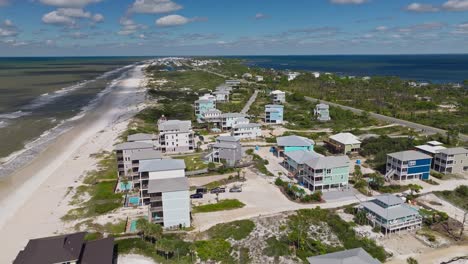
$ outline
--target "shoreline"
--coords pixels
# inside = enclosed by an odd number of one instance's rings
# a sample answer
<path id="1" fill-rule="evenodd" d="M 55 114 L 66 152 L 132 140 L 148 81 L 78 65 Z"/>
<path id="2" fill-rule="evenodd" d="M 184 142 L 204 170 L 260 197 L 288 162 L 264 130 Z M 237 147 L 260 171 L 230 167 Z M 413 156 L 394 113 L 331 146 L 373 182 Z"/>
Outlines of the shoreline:
<path id="1" fill-rule="evenodd" d="M 105 150 L 111 151 L 120 133 L 125 130 L 129 121 L 138 110 L 145 99 L 145 92 L 141 85 L 145 79 L 142 69 L 147 65 L 141 65 L 129 70 L 129 74 L 118 81 L 115 87 L 101 97 L 97 106 L 80 119 L 74 127 L 58 137 L 30 163 L 4 179 L 0 180 L 0 230 L 5 239 L 0 242 L 0 246 L 6 254 L 1 254 L 0 263 L 9 263 L 26 244 L 29 239 L 57 234 L 64 231 L 65 225 L 60 218 L 71 208 L 68 204 L 70 188 L 79 186 L 85 172 L 94 169 L 97 161 L 89 155 Z"/>

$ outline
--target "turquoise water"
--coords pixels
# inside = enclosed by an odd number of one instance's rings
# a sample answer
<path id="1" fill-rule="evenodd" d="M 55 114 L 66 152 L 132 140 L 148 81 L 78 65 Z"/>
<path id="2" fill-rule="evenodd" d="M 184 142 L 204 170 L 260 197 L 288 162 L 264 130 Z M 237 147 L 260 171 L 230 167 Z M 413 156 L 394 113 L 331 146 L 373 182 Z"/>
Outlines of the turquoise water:
<path id="1" fill-rule="evenodd" d="M 138 205 L 139 203 L 139 197 L 130 197 L 128 201 L 129 201 L 129 205 Z"/>
<path id="2" fill-rule="evenodd" d="M 132 232 L 136 232 L 137 230 L 137 226 L 136 228 L 137 222 L 137 220 L 132 220 L 131 224 L 130 225 L 130 230 L 128 231 Z"/>
<path id="3" fill-rule="evenodd" d="M 128 182 L 126 184 L 123 182 L 120 183 L 120 188 L 122 191 L 126 191 L 131 189 L 131 184 L 132 183 Z M 135 197 L 130 197 L 133 198 Z"/>

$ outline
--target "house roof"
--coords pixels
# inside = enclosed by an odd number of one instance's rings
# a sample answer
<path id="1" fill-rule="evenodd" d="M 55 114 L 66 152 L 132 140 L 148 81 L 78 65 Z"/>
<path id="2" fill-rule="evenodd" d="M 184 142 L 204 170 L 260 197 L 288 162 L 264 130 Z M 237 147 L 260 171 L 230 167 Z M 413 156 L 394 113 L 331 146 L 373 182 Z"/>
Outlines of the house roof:
<path id="1" fill-rule="evenodd" d="M 220 114 L 223 112 L 217 109 L 213 108 L 208 110 L 203 114 L 207 115 L 205 114 Z"/>
<path id="2" fill-rule="evenodd" d="M 24 249 L 17 256 L 13 263 L 16 264 L 30 264 L 28 263 L 43 264 L 58 263 L 75 261 L 79 260 L 83 245 L 86 232 L 77 232 L 79 233 L 34 239 L 30 240 Z"/>
<path id="3" fill-rule="evenodd" d="M 404 202 L 402 199 L 394 195 L 390 194 L 384 194 L 373 197 L 375 198 L 375 199 L 389 206 L 393 206 L 401 204 L 405 203 Z"/>
<path id="4" fill-rule="evenodd" d="M 184 160 L 176 159 L 165 159 L 163 160 L 142 160 L 139 164 L 139 172 L 153 172 L 162 171 L 179 170 L 183 170 L 186 168 Z"/>
<path id="5" fill-rule="evenodd" d="M 336 141 L 345 145 L 358 144 L 360 144 L 361 143 L 356 136 L 350 133 L 340 133 L 329 137 L 332 139 Z"/>
<path id="6" fill-rule="evenodd" d="M 182 132 L 189 132 L 191 129 L 191 121 L 187 120 L 182 121 L 180 120 L 169 120 L 159 124 L 158 129 L 159 127 L 159 131 L 167 131 L 176 130 Z"/>
<path id="7" fill-rule="evenodd" d="M 235 130 L 236 129 L 243 128 L 251 128 L 260 127 L 261 125 L 257 123 L 250 123 L 246 124 L 238 124 L 234 125 Z"/>
<path id="8" fill-rule="evenodd" d="M 248 116 L 246 114 L 238 113 L 224 113 L 220 115 L 222 116 L 220 117 L 225 118 L 237 118 L 244 117 Z"/>
<path id="9" fill-rule="evenodd" d="M 294 151 L 286 152 L 285 155 L 294 161 L 298 164 L 304 164 L 305 162 L 315 158 L 322 157 L 324 156 L 320 154 L 313 151 L 297 150 L 298 151 Z"/>
<path id="10" fill-rule="evenodd" d="M 240 140 L 232 136 L 220 136 L 216 138 L 217 141 L 221 142 L 225 141 L 223 142 L 240 142 Z"/>
<path id="11" fill-rule="evenodd" d="M 127 139 L 127 141 L 131 142 L 135 141 L 152 140 L 156 137 L 152 134 L 140 133 L 136 133 L 138 134 L 133 134 L 128 136 Z"/>
<path id="12" fill-rule="evenodd" d="M 189 189 L 189 183 L 187 178 L 185 177 L 176 177 L 178 178 L 157 179 L 153 179 L 149 180 L 148 185 L 148 193 L 168 192 L 183 191 L 188 191 Z"/>
<path id="13" fill-rule="evenodd" d="M 329 105 L 321 103 L 319 104 L 318 105 L 317 103 L 316 108 L 325 109 L 329 109 Z"/>
<path id="14" fill-rule="evenodd" d="M 270 93 L 272 94 L 285 94 L 285 92 L 280 90 L 275 90 Z"/>
<path id="15" fill-rule="evenodd" d="M 151 149 L 145 149 L 131 154 L 130 157 L 131 160 L 143 160 L 158 159 L 162 159 L 163 157 L 161 152 Z"/>
<path id="16" fill-rule="evenodd" d="M 284 108 L 284 106 L 283 105 L 269 104 L 270 105 L 265 105 L 265 107 L 266 109 L 271 108 Z"/>
<path id="17" fill-rule="evenodd" d="M 200 100 L 196 100 L 195 103 L 200 103 L 198 104 L 203 103 L 203 104 L 206 103 L 213 103 L 213 100 L 205 99 L 198 99 Z"/>
<path id="18" fill-rule="evenodd" d="M 362 202 L 361 205 L 370 211 L 383 218 L 383 219 L 390 220 L 406 217 L 417 214 L 419 214 L 419 212 L 415 209 L 406 204 L 402 204 L 390 207 L 385 208 L 371 201 L 369 202 Z"/>
<path id="19" fill-rule="evenodd" d="M 153 147 L 153 145 L 148 143 L 140 142 L 125 142 L 115 146 L 115 150 L 122 150 L 141 149 L 152 149 Z"/>
<path id="20" fill-rule="evenodd" d="M 237 144 L 227 143 L 216 143 L 212 145 L 214 146 L 212 147 L 217 148 L 231 149 L 235 149 L 241 146 Z"/>
<path id="21" fill-rule="evenodd" d="M 440 146 L 444 144 L 438 141 L 430 141 L 426 143 L 429 145 L 434 146 Z"/>
<path id="22" fill-rule="evenodd" d="M 416 149 L 431 153 L 431 154 L 435 154 L 439 152 L 441 150 L 446 148 L 444 146 L 440 146 L 424 145 L 418 145 L 420 146 L 415 146 Z"/>
<path id="23" fill-rule="evenodd" d="M 449 148 L 441 150 L 439 152 L 444 154 L 451 155 L 464 154 L 468 154 L 468 149 L 467 149 L 460 147 L 456 147 L 454 148 Z"/>
<path id="24" fill-rule="evenodd" d="M 312 140 L 304 137 L 298 136 L 293 135 L 291 136 L 278 137 L 276 140 L 277 140 L 277 145 L 280 146 L 284 146 L 301 147 L 306 146 L 308 147 L 313 145 L 316 143 Z"/>
<path id="25" fill-rule="evenodd" d="M 350 164 L 350 160 L 347 156 L 343 155 L 345 156 L 331 156 L 315 158 L 311 160 L 306 161 L 305 164 L 310 167 L 316 170 L 317 169 L 325 169 L 332 168 L 349 166 Z"/>
<path id="26" fill-rule="evenodd" d="M 311 264 L 380 264 L 381 262 L 373 257 L 362 248 L 356 248 L 354 249 L 346 250 L 327 254 L 323 255 L 315 256 L 307 258 L 308 262 Z"/>
<path id="27" fill-rule="evenodd" d="M 221 94 L 228 95 L 231 93 L 229 91 L 225 90 L 216 90 L 218 91 L 214 91 L 213 94 Z"/>
<path id="28" fill-rule="evenodd" d="M 426 154 L 413 150 L 408 150 L 410 151 L 406 151 L 391 153 L 387 155 L 402 161 L 418 160 L 423 159 L 431 159 L 432 157 Z"/>
<path id="29" fill-rule="evenodd" d="M 81 259 L 79 263 L 82 264 L 96 264 L 113 263 L 114 253 L 114 238 L 111 237 L 87 242 L 84 246 L 82 255 Z"/>

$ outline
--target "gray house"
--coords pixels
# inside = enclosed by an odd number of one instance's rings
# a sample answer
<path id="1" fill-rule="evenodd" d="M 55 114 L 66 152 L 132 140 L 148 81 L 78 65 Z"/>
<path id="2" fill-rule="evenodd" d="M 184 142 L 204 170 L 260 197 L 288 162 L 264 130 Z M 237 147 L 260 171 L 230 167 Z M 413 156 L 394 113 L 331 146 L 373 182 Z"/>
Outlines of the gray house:
<path id="1" fill-rule="evenodd" d="M 115 149 L 116 153 L 118 171 L 118 175 L 121 176 L 132 177 L 133 173 L 132 172 L 133 167 L 132 166 L 132 162 L 130 157 L 135 153 L 145 150 L 151 150 L 154 148 L 152 144 L 141 142 L 127 142 L 116 145 Z"/>
<path id="2" fill-rule="evenodd" d="M 468 170 L 468 149 L 460 147 L 453 148 L 441 149 L 435 155 L 433 167 L 436 171 L 446 174 L 447 173 L 462 173 Z"/>
<path id="3" fill-rule="evenodd" d="M 308 262 L 311 264 L 380 264 L 381 262 L 373 257 L 362 248 L 356 248 L 354 249 L 346 250 L 323 255 L 315 256 L 307 258 Z"/>
<path id="4" fill-rule="evenodd" d="M 221 136 L 216 139 L 216 143 L 212 145 L 212 152 L 207 156 L 209 161 L 223 163 L 231 167 L 235 166 L 242 158 L 242 148 L 240 142 L 240 140 L 234 137 L 230 136 Z"/>

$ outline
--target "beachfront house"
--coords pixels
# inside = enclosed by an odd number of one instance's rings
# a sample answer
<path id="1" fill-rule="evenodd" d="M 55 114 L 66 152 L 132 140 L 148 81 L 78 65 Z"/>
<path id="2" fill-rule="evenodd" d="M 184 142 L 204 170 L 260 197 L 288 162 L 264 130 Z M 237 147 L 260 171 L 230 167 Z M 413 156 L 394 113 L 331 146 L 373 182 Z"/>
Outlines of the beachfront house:
<path id="1" fill-rule="evenodd" d="M 231 132 L 231 136 L 232 136 L 238 139 L 255 139 L 261 136 L 261 125 L 256 123 L 249 123 L 247 124 L 240 124 L 234 125 Z"/>
<path id="2" fill-rule="evenodd" d="M 229 98 L 230 92 L 226 90 L 217 90 L 212 93 L 216 98 L 216 102 L 220 102 L 221 103 L 225 102 L 229 102 Z"/>
<path id="3" fill-rule="evenodd" d="M 225 84 L 232 87 L 239 87 L 241 83 L 241 81 L 239 80 L 227 80 L 226 79 Z"/>
<path id="4" fill-rule="evenodd" d="M 152 134 L 142 133 L 136 133 L 138 134 L 133 134 L 128 136 L 127 138 L 127 142 L 140 142 L 155 145 L 157 140 L 157 138 L 156 136 Z"/>
<path id="5" fill-rule="evenodd" d="M 423 153 L 413 150 L 408 150 L 410 151 L 405 151 L 387 154 L 386 174 L 385 177 L 387 179 L 404 180 L 417 179 L 428 180 L 430 176 L 430 173 L 432 157 Z"/>
<path id="6" fill-rule="evenodd" d="M 302 182 L 305 187 L 313 191 L 320 190 L 320 191 L 347 188 L 348 184 L 349 174 L 351 162 L 347 156 L 343 155 L 344 156 L 335 156 L 319 157 L 306 161 L 304 170 L 305 172 L 302 178 Z"/>
<path id="7" fill-rule="evenodd" d="M 441 150 L 446 149 L 443 145 L 443 143 L 436 141 L 430 141 L 423 145 L 421 145 L 415 146 L 415 150 L 419 151 L 432 157 L 435 158 L 435 155 Z"/>
<path id="8" fill-rule="evenodd" d="M 254 76 L 250 73 L 244 73 L 242 76 L 242 78 L 247 80 L 248 79 L 252 79 L 253 77 Z"/>
<path id="9" fill-rule="evenodd" d="M 356 248 L 352 249 L 346 250 L 327 254 L 314 256 L 312 257 L 308 257 L 307 260 L 309 264 L 382 264 L 379 260 L 374 258 L 362 248 Z"/>
<path id="10" fill-rule="evenodd" d="M 221 125 L 223 130 L 228 130 L 232 128 L 235 124 L 237 120 L 238 119 L 242 118 L 246 118 L 247 116 L 246 114 L 238 113 L 224 113 L 220 115 L 221 119 Z"/>
<path id="11" fill-rule="evenodd" d="M 259 75 L 255 76 L 255 81 L 258 82 L 263 82 L 264 81 L 264 77 Z"/>
<path id="12" fill-rule="evenodd" d="M 304 137 L 293 135 L 290 136 L 276 137 L 277 145 L 277 146 L 273 148 L 274 154 L 279 157 L 283 157 L 285 153 L 293 151 L 302 150 L 309 152 L 312 152 L 315 144 L 316 143 L 312 140 Z"/>
<path id="13" fill-rule="evenodd" d="M 155 147 L 151 144 L 140 142 L 126 142 L 116 145 L 115 149 L 116 153 L 117 164 L 118 176 L 121 177 L 128 177 L 130 181 L 133 174 L 133 169 L 131 157 L 132 154 L 145 150 L 151 150 Z"/>
<path id="14" fill-rule="evenodd" d="M 86 240 L 85 238 L 88 232 L 79 232 L 70 234 L 32 239 L 29 241 L 24 249 L 20 251 L 13 262 L 13 264 L 43 264 L 62 263 L 77 264 L 81 263 L 92 264 L 110 264 L 115 263 L 114 246 L 114 238 L 110 237 L 94 240 Z"/>
<path id="15" fill-rule="evenodd" d="M 216 126 L 220 126 L 221 124 L 221 119 L 222 111 L 221 111 L 217 109 L 210 109 L 204 113 L 201 119 L 201 122 L 211 123 L 215 123 Z"/>
<path id="16" fill-rule="evenodd" d="M 339 133 L 329 137 L 329 139 L 325 142 L 333 152 L 343 154 L 357 153 L 360 149 L 361 143 L 356 136 L 350 133 Z"/>
<path id="17" fill-rule="evenodd" d="M 266 105 L 265 108 L 265 122 L 269 124 L 281 124 L 283 123 L 284 111 L 284 106 L 282 105 Z"/>
<path id="18" fill-rule="evenodd" d="M 329 112 L 329 106 L 326 104 L 321 103 L 317 104 L 314 110 L 314 114 L 317 118 L 317 120 L 322 121 L 327 121 L 331 120 Z"/>
<path id="19" fill-rule="evenodd" d="M 359 209 L 365 212 L 369 221 L 375 226 L 380 227 L 382 232 L 383 232 L 387 235 L 401 230 L 412 229 L 417 229 L 421 227 L 422 223 L 422 217 L 419 213 L 418 210 L 404 203 L 403 199 L 391 194 L 382 194 L 384 195 L 375 196 L 373 200 L 360 203 Z"/>
<path id="20" fill-rule="evenodd" d="M 201 119 L 203 117 L 204 113 L 212 109 L 216 109 L 216 101 L 214 100 L 202 99 L 200 99 L 195 101 L 195 114 L 197 118 L 197 119 Z"/>
<path id="21" fill-rule="evenodd" d="M 314 77 L 315 78 L 319 78 L 321 76 L 320 72 L 312 72 L 312 74 Z"/>
<path id="22" fill-rule="evenodd" d="M 167 159 L 161 160 L 141 161 L 139 166 L 140 188 L 140 198 L 143 205 L 149 205 L 149 221 L 161 224 L 166 228 L 176 227 L 180 225 L 186 227 L 190 226 L 190 210 L 189 187 L 188 181 L 185 175 L 185 161 L 177 159 Z"/>
<path id="23" fill-rule="evenodd" d="M 174 153 L 191 152 L 195 150 L 195 144 L 194 133 L 192 129 L 191 121 L 169 120 L 158 125 L 159 133 L 159 142 L 158 149 L 164 153 Z"/>
<path id="24" fill-rule="evenodd" d="M 302 149 L 298 150 L 291 151 L 284 153 L 284 157 L 283 166 L 287 169 L 289 173 L 289 177 L 293 177 L 298 179 L 301 183 L 303 181 L 302 178 L 305 174 L 304 168 L 306 162 L 318 157 L 322 157 L 324 156 L 313 151 L 310 151 Z"/>
<path id="25" fill-rule="evenodd" d="M 278 90 L 277 90 L 270 92 L 270 96 L 273 104 L 284 104 L 286 101 L 286 93 L 282 91 Z"/>
<path id="26" fill-rule="evenodd" d="M 212 145 L 212 150 L 207 159 L 211 162 L 223 163 L 230 167 L 234 167 L 237 163 L 241 161 L 242 157 L 242 147 L 239 139 L 232 136 L 221 136 L 216 139 L 216 143 Z"/>
<path id="27" fill-rule="evenodd" d="M 130 188 L 134 188 L 139 189 L 141 186 L 141 180 L 139 176 L 139 170 L 140 162 L 145 161 L 163 160 L 162 152 L 151 149 L 146 149 L 144 150 L 134 153 L 130 155 L 130 159 L 132 163 L 132 179 L 131 183 L 127 184 L 127 188 L 122 188 L 124 184 L 124 182 L 120 183 L 120 190 L 124 190 Z M 129 186 L 132 185 L 134 186 Z"/>
<path id="28" fill-rule="evenodd" d="M 468 150 L 464 148 L 460 147 L 451 148 L 443 149 L 440 150 L 435 154 L 434 165 L 433 169 L 441 173 L 448 174 L 460 174 L 466 172 L 468 169 Z"/>
<path id="29" fill-rule="evenodd" d="M 291 81 L 297 78 L 300 74 L 301 73 L 295 72 L 289 72 L 286 74 L 288 81 Z"/>

